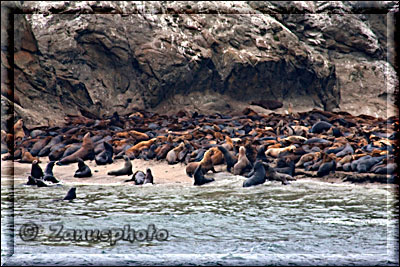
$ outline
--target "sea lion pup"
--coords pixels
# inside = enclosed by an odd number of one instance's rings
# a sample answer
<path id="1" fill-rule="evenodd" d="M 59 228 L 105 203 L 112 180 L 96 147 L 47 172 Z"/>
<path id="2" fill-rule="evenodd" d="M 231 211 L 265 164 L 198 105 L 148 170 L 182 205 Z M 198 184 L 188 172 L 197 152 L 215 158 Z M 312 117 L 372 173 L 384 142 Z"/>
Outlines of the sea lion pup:
<path id="1" fill-rule="evenodd" d="M 50 161 L 47 165 L 44 172 L 43 180 L 45 181 L 49 181 L 53 183 L 59 183 L 59 180 L 55 178 L 53 173 L 53 169 L 55 162 L 56 161 Z"/>
<path id="2" fill-rule="evenodd" d="M 77 159 L 78 163 L 78 170 L 75 172 L 74 177 L 81 178 L 87 177 L 91 177 L 92 175 L 91 170 L 84 162 L 81 158 L 79 158 Z"/>
<path id="3" fill-rule="evenodd" d="M 205 177 L 202 168 L 203 167 L 199 164 L 194 173 L 194 185 L 200 186 L 201 185 L 215 181 L 214 178 L 209 178 Z"/>
<path id="4" fill-rule="evenodd" d="M 225 143 L 220 146 L 224 147 L 224 148 L 229 151 L 233 150 L 233 143 L 231 138 L 227 135 L 225 137 Z"/>
<path id="5" fill-rule="evenodd" d="M 64 158 L 57 162 L 57 165 L 64 165 L 76 162 L 80 159 L 84 160 L 87 159 L 93 159 L 94 157 L 94 146 L 93 142 L 90 137 L 90 132 L 87 132 L 83 138 L 83 140 L 81 148 L 72 154 Z"/>
<path id="6" fill-rule="evenodd" d="M 125 161 L 124 165 L 121 169 L 110 171 L 106 174 L 111 175 L 118 176 L 125 175 L 129 175 L 133 174 L 132 169 L 132 164 L 128 156 L 124 155 L 123 158 Z"/>
<path id="7" fill-rule="evenodd" d="M 227 150 L 223 147 L 221 146 L 217 146 L 218 149 L 223 153 L 226 164 L 227 164 L 227 168 L 228 172 L 231 172 L 231 168 L 237 163 L 237 159 Z"/>
<path id="8" fill-rule="evenodd" d="M 199 162 L 192 162 L 187 165 L 186 170 L 186 174 L 190 177 L 192 177 L 195 171 L 199 165 L 203 167 L 202 168 L 203 173 L 207 173 L 210 169 L 213 173 L 216 173 L 211 157 L 212 157 L 213 151 L 211 148 L 204 153 L 203 159 Z"/>
<path id="9" fill-rule="evenodd" d="M 154 179 L 150 168 L 147 168 L 146 170 L 146 174 L 143 184 L 145 184 L 149 183 L 154 184 Z"/>
<path id="10" fill-rule="evenodd" d="M 103 142 L 104 146 L 104 150 L 96 156 L 95 157 L 95 161 L 97 165 L 104 165 L 113 163 L 113 147 L 107 142 Z"/>
<path id="11" fill-rule="evenodd" d="M 177 163 L 178 157 L 179 152 L 180 152 L 184 149 L 185 145 L 185 142 L 181 142 L 178 147 L 176 147 L 172 149 L 168 152 L 166 156 L 166 161 L 167 159 L 168 164 L 173 164 Z"/>
<path id="12" fill-rule="evenodd" d="M 236 175 L 240 175 L 246 170 L 244 169 L 250 168 L 251 170 L 252 166 L 246 155 L 246 150 L 244 146 L 240 146 L 239 151 L 238 159 L 237 163 L 233 166 L 233 174 Z"/>
<path id="13" fill-rule="evenodd" d="M 267 157 L 270 156 L 277 158 L 278 157 L 282 154 L 286 152 L 291 152 L 296 149 L 296 146 L 292 145 L 282 148 L 269 148 L 265 153 L 265 154 Z"/>
<path id="14" fill-rule="evenodd" d="M 44 175 L 42 170 L 40 166 L 39 165 L 37 160 L 35 160 L 32 162 L 31 171 L 31 176 L 36 179 L 42 179 Z"/>
<path id="15" fill-rule="evenodd" d="M 317 160 L 320 157 L 321 153 L 319 152 L 312 152 L 310 153 L 309 153 L 302 155 L 300 159 L 295 165 L 295 167 L 299 167 L 303 166 L 304 163 Z"/>
<path id="16" fill-rule="evenodd" d="M 63 200 L 67 200 L 72 201 L 70 200 L 76 199 L 76 188 L 74 187 L 70 189 L 67 193 Z"/>
<path id="17" fill-rule="evenodd" d="M 312 127 L 309 132 L 319 134 L 325 131 L 328 131 L 332 126 L 332 124 L 325 121 L 320 121 L 316 123 L 312 126 Z"/>
<path id="18" fill-rule="evenodd" d="M 15 140 L 19 139 L 23 139 L 25 137 L 25 133 L 23 129 L 23 119 L 19 119 L 14 125 L 13 128 L 14 138 Z"/>
<path id="19" fill-rule="evenodd" d="M 243 183 L 243 187 L 248 187 L 257 185 L 262 184 L 266 181 L 266 176 L 265 178 L 266 172 L 262 162 L 260 161 L 256 161 L 256 162 L 253 169 L 249 174 L 249 178 L 244 181 Z"/>
<path id="20" fill-rule="evenodd" d="M 265 169 L 266 177 L 271 180 L 275 180 L 280 181 L 285 185 L 289 184 L 288 180 L 295 180 L 297 179 L 285 173 L 280 173 L 266 163 L 263 163 L 263 165 Z"/>

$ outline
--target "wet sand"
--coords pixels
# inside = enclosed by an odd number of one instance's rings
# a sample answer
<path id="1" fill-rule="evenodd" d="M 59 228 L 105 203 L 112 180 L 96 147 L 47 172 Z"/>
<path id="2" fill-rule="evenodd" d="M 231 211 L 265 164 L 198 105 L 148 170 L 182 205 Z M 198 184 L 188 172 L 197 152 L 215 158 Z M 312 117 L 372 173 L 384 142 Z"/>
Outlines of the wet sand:
<path id="1" fill-rule="evenodd" d="M 94 161 L 85 161 L 85 164 L 89 166 L 92 171 L 92 177 L 84 178 L 77 178 L 73 177 L 75 172 L 78 168 L 77 163 L 73 163 L 68 165 L 62 166 L 55 165 L 53 168 L 53 173 L 55 177 L 65 184 L 102 184 L 106 185 L 125 184 L 125 180 L 130 179 L 133 175 L 114 176 L 106 175 L 109 171 L 118 169 L 124 166 L 124 159 L 118 159 L 111 164 L 98 166 Z M 154 179 L 154 183 L 159 184 L 176 184 L 175 183 L 191 185 L 193 184 L 193 178 L 188 177 L 185 171 L 186 165 L 179 163 L 174 165 L 170 165 L 165 161 L 153 161 L 155 160 L 146 161 L 142 159 L 131 160 L 133 173 L 140 170 L 145 172 L 146 168 L 150 168 L 153 174 Z M 31 170 L 31 165 L 32 164 L 1 160 L 1 171 L 2 175 L 13 176 L 15 184 L 26 183 Z M 49 161 L 47 157 L 42 157 L 39 164 L 44 172 Z M 219 165 L 214 167 L 218 172 L 226 170 L 226 165 Z M 213 176 L 211 172 L 206 176 Z"/>

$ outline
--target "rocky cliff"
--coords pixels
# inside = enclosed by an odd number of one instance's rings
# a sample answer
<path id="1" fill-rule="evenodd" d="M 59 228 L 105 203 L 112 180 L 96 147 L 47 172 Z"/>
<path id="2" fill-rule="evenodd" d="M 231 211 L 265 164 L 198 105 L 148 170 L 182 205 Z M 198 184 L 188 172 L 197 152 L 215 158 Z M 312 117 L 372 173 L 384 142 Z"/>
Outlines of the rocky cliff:
<path id="1" fill-rule="evenodd" d="M 269 112 L 249 104 L 253 101 L 263 99 L 276 100 L 284 103 L 281 112 L 291 103 L 295 110 L 302 111 L 317 108 L 327 110 L 342 110 L 357 114 L 366 114 L 383 117 L 397 114 L 393 96 L 397 81 L 393 57 L 393 14 L 398 11 L 398 2 L 388 1 L 377 4 L 350 1 L 334 2 L 120 2 L 95 1 L 79 2 L 68 1 L 46 2 L 2 2 L 2 39 L 1 66 L 2 116 L 15 110 L 16 118 L 23 117 L 28 126 L 45 125 L 62 122 L 65 114 L 83 114 L 96 117 L 108 116 L 114 112 L 127 113 L 136 108 L 143 108 L 165 113 L 187 110 L 205 113 L 222 112 L 239 112 L 249 106 L 260 112 Z M 6 125 L 2 119 L 2 129 Z"/>

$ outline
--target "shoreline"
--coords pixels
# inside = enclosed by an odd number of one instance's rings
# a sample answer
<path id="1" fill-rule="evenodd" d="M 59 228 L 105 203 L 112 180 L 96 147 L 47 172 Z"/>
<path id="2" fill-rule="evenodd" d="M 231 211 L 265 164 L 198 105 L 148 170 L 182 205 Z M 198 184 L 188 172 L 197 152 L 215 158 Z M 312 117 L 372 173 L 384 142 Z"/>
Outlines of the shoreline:
<path id="1" fill-rule="evenodd" d="M 132 184 L 132 182 L 126 183 L 124 181 L 131 178 L 133 175 L 113 176 L 107 175 L 107 172 L 113 170 L 121 168 L 124 164 L 124 159 L 117 159 L 112 164 L 104 165 L 96 165 L 94 160 L 84 161 L 92 170 L 92 177 L 84 178 L 80 178 L 72 177 L 78 168 L 76 163 L 63 166 L 55 165 L 53 169 L 54 176 L 64 185 L 117 185 Z M 170 165 L 165 161 L 135 159 L 131 160 L 134 174 L 138 170 L 144 171 L 149 167 L 153 174 L 155 184 L 178 184 L 192 186 L 194 180 L 186 175 L 185 168 L 187 166 L 181 163 Z M 304 171 L 304 169 L 296 169 L 296 180 L 302 180 L 307 179 L 329 183 L 344 183 L 360 185 L 375 184 L 384 184 L 397 185 L 392 183 L 386 183 L 390 175 L 381 175 L 370 173 L 365 173 L 345 172 L 339 171 L 324 177 L 316 177 L 316 171 Z M 27 163 L 21 163 L 8 160 L 7 161 L 1 160 L 1 169 L 2 181 L 4 176 L 12 176 L 14 184 L 25 184 L 30 174 L 31 164 Z M 228 175 L 234 175 L 226 171 L 226 164 L 215 165 L 215 170 L 219 173 L 225 173 Z M 44 170 L 49 161 L 47 157 L 41 157 L 39 165 Z M 205 176 L 210 177 L 214 177 L 214 173 L 210 172 Z"/>

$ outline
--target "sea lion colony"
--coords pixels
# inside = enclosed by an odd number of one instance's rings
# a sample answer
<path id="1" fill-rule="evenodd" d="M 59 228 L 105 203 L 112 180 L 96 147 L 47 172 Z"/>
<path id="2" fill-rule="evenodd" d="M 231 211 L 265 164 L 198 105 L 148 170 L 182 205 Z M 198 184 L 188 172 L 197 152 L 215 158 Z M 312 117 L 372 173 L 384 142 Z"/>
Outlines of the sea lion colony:
<path id="1" fill-rule="evenodd" d="M 397 145 L 399 121 L 396 116 L 385 119 L 364 115 L 354 116 L 345 112 L 327 112 L 314 109 L 308 112 L 298 113 L 261 115 L 248 108 L 239 116 L 233 116 L 217 114 L 208 116 L 180 111 L 175 115 L 169 116 L 138 110 L 123 116 L 114 113 L 110 118 L 94 119 L 82 116 L 66 116 L 66 125 L 58 127 L 43 127 L 29 130 L 24 127 L 22 119 L 17 121 L 11 133 L 2 132 L 1 141 L 3 160 L 13 160 L 33 164 L 35 169 L 41 157 L 46 157 L 60 165 L 79 162 L 80 169 L 86 166 L 83 162 L 87 160 L 96 160 L 97 165 L 112 164 L 113 160 L 123 158 L 127 161 L 139 158 L 147 160 L 165 160 L 170 164 L 184 163 L 186 172 L 189 177 L 195 176 L 194 184 L 198 185 L 214 181 L 203 176 L 210 170 L 215 172 L 214 165 L 226 164 L 228 172 L 247 177 L 244 186 L 263 183 L 267 179 L 280 181 L 284 184 L 289 184 L 288 180 L 295 180 L 296 169 L 303 169 L 307 171 L 316 171 L 318 176 L 322 177 L 338 170 L 348 172 L 383 174 L 390 175 L 391 182 L 396 182 L 397 172 L 395 159 L 398 149 Z M 129 161 L 122 170 L 111 171 L 108 175 L 133 175 Z M 136 171 L 131 180 L 138 184 L 142 184 Z M 28 183 L 38 184 L 39 177 L 33 176 Z M 90 170 L 85 169 L 84 176 L 91 176 Z M 265 168 L 254 175 L 255 165 L 257 170 Z M 147 176 L 142 172 L 143 179 Z"/>

